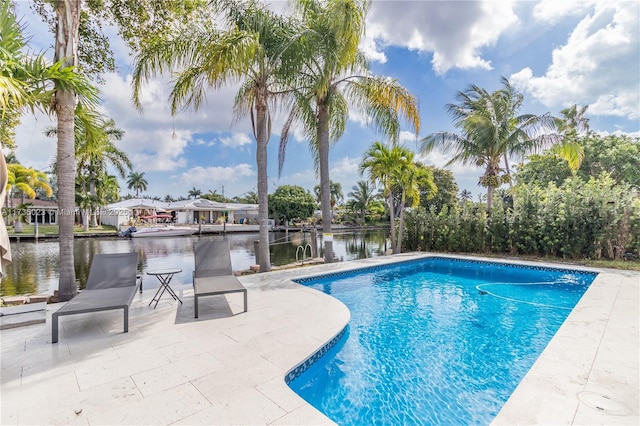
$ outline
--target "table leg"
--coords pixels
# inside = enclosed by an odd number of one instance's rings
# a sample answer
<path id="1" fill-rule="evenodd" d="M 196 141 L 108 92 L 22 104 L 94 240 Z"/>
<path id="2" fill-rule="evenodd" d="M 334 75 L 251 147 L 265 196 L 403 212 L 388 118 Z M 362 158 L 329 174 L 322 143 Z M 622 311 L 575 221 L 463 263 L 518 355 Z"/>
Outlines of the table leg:
<path id="1" fill-rule="evenodd" d="M 157 305 L 164 292 L 168 291 L 173 298 L 173 299 L 178 301 L 182 304 L 183 303 L 177 295 L 170 286 L 169 284 L 171 281 L 174 274 L 166 274 L 164 275 L 158 274 L 157 277 L 160 282 L 160 287 L 150 302 L 149 307 L 153 301 L 157 302 L 155 303 L 154 310 Z"/>

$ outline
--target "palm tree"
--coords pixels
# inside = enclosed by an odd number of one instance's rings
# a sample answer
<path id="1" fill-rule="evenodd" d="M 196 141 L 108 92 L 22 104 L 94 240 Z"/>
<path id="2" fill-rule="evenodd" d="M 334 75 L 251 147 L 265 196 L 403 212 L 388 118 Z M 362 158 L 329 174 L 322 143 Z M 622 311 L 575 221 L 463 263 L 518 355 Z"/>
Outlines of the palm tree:
<path id="1" fill-rule="evenodd" d="M 141 191 L 147 191 L 148 182 L 144 178 L 144 172 L 140 173 L 136 172 L 131 172 L 128 176 L 127 184 L 129 189 L 133 189 L 136 194 L 136 198 L 138 198 Z"/>
<path id="2" fill-rule="evenodd" d="M 400 253 L 402 250 L 402 241 L 404 233 L 404 215 L 406 206 L 414 208 L 420 205 L 420 191 L 421 189 L 432 196 L 438 190 L 433 180 L 433 173 L 421 164 L 413 162 L 414 153 L 405 148 L 400 148 L 402 151 L 402 161 L 393 175 L 394 184 L 399 187 L 400 197 L 400 223 L 398 226 L 398 239 L 393 253 Z"/>
<path id="3" fill-rule="evenodd" d="M 251 1 L 218 0 L 213 2 L 222 13 L 221 18 L 228 28 L 220 33 L 215 28 L 216 22 L 209 25 L 198 25 L 144 48 L 136 58 L 133 75 L 134 100 L 139 108 L 140 86 L 152 76 L 162 72 L 180 70 L 175 74 L 174 85 L 170 97 L 173 114 L 179 105 L 192 106 L 197 110 L 204 99 L 205 90 L 210 87 L 216 89 L 225 85 L 241 82 L 241 87 L 236 95 L 234 107 L 235 118 L 250 117 L 256 145 L 257 181 L 259 208 L 258 219 L 260 230 L 258 259 L 261 273 L 271 270 L 269 248 L 268 213 L 267 145 L 271 132 L 271 110 L 287 92 L 282 90 L 298 73 L 297 48 L 297 30 L 290 21 L 271 12 L 261 2 Z"/>
<path id="4" fill-rule="evenodd" d="M 505 183 L 511 184 L 510 169 L 508 159 L 513 156 L 522 156 L 544 146 L 550 146 L 560 141 L 560 136 L 556 131 L 556 119 L 548 114 L 540 116 L 530 114 L 516 115 L 523 101 L 523 97 L 510 84 L 503 76 L 502 81 L 503 88 L 492 93 L 474 85 L 465 91 L 457 94 L 458 104 L 448 104 L 447 109 L 460 133 L 442 132 L 433 133 L 421 140 L 421 152 L 428 155 L 435 147 L 441 147 L 445 154 L 454 153 L 447 165 L 460 161 L 464 164 L 484 166 L 485 170 L 479 181 L 480 185 L 487 188 L 487 206 L 490 211 L 494 189 Z M 504 160 L 504 169 L 499 163 Z"/>
<path id="5" fill-rule="evenodd" d="M 296 84 L 297 94 L 296 104 L 282 132 L 279 163 L 281 171 L 290 127 L 295 122 L 301 123 L 315 159 L 316 170 L 320 179 L 323 218 L 331 217 L 329 166 L 329 151 L 331 144 L 337 142 L 344 133 L 350 105 L 357 110 L 365 112 L 371 119 L 370 123 L 380 132 L 393 141 L 397 141 L 400 129 L 399 116 L 405 117 L 417 135 L 419 131 L 420 121 L 416 99 L 394 79 L 370 75 L 364 55 L 358 47 L 365 28 L 365 17 L 369 2 L 365 0 L 338 0 L 332 1 L 310 0 L 294 0 L 295 10 L 309 29 L 305 39 L 308 49 L 300 79 Z M 325 240 L 325 262 L 333 262 L 332 241 Z M 331 233 L 331 221 L 323 221 L 323 232 Z"/>
<path id="6" fill-rule="evenodd" d="M 366 225 L 366 216 L 369 204 L 377 197 L 377 193 L 374 193 L 376 187 L 370 181 L 360 180 L 352 187 L 352 191 L 347 194 L 348 196 L 353 198 L 355 208 L 359 211 L 362 225 Z"/>
<path id="7" fill-rule="evenodd" d="M 123 139 L 124 131 L 116 127 L 114 119 L 106 119 L 96 111 L 86 109 L 81 105 L 77 105 L 74 118 L 75 152 L 77 165 L 76 182 L 82 181 L 82 185 L 77 186 L 76 195 L 81 197 L 86 208 L 85 216 L 92 218 L 90 226 L 97 226 L 97 210 L 103 203 L 97 193 L 103 191 L 96 186 L 103 182 L 112 183 L 101 178 L 107 171 L 107 166 L 113 166 L 121 178 L 125 178 L 125 170 L 131 170 L 132 164 L 125 153 L 117 148 L 113 142 Z M 57 134 L 57 129 L 53 127 L 45 130 L 45 135 L 50 137 Z M 84 220 L 86 230 L 88 230 L 89 222 Z"/>
<path id="8" fill-rule="evenodd" d="M 584 117 L 587 110 L 588 106 L 579 107 L 575 104 L 560 111 L 562 118 L 558 119 L 558 128 L 563 137 L 562 142 L 551 149 L 557 155 L 566 160 L 571 171 L 575 173 L 579 169 L 584 157 L 584 149 L 578 142 L 578 136 L 589 132 L 589 119 Z"/>
<path id="9" fill-rule="evenodd" d="M 400 182 L 399 177 L 404 169 L 408 168 L 412 163 L 413 157 L 413 153 L 398 145 L 392 144 L 388 145 L 378 141 L 376 141 L 365 153 L 359 167 L 361 175 L 368 171 L 370 183 L 375 184 L 379 183 L 383 188 L 383 194 L 387 199 L 390 215 L 390 219 L 391 243 L 394 253 L 399 253 L 398 239 L 396 238 L 395 215 L 393 185 Z"/>
<path id="10" fill-rule="evenodd" d="M 333 217 L 333 210 L 336 204 L 344 199 L 344 196 L 342 191 L 341 184 L 330 181 L 330 200 L 331 212 L 330 221 Z M 314 188 L 314 192 L 315 196 L 317 202 L 321 204 L 322 200 L 321 195 L 321 186 L 317 184 Z"/>
<path id="11" fill-rule="evenodd" d="M 57 2 L 56 13 L 56 35 L 54 63 L 49 66 L 42 55 L 28 55 L 21 52 L 26 46 L 21 27 L 11 9 L 11 2 L 5 1 L 0 4 L 0 105 L 3 119 L 2 126 L 17 124 L 15 119 L 24 108 L 37 108 L 57 115 L 59 128 L 58 137 L 58 158 L 62 159 L 59 163 L 58 188 L 60 272 L 59 279 L 59 301 L 67 301 L 77 293 L 73 255 L 74 198 L 75 159 L 73 145 L 73 117 L 75 106 L 78 101 L 92 106 L 96 104 L 98 92 L 83 75 L 76 72 L 77 45 L 80 1 L 62 0 Z M 2 130 L 3 138 L 11 131 Z"/>
<path id="12" fill-rule="evenodd" d="M 188 191 L 188 198 L 192 198 L 194 199 L 198 198 L 202 195 L 202 191 L 193 187 L 192 189 Z"/>
<path id="13" fill-rule="evenodd" d="M 12 200 L 16 191 L 22 194 L 22 203 L 24 204 L 25 197 L 32 199 L 36 198 L 36 191 L 39 189 L 44 190 L 47 196 L 52 196 L 52 189 L 48 181 L 48 177 L 46 173 L 38 171 L 32 168 L 27 168 L 17 163 L 7 163 L 8 176 L 7 193 L 10 200 Z"/>
<path id="14" fill-rule="evenodd" d="M 75 188 L 76 166 L 74 138 L 74 115 L 78 101 L 92 107 L 97 100 L 97 92 L 77 70 L 78 59 L 80 10 L 81 0 L 58 0 L 55 5 L 56 19 L 54 50 L 54 61 L 58 66 L 59 72 L 76 80 L 79 84 L 70 85 L 63 80 L 55 80 L 55 91 L 51 104 L 57 118 L 57 177 L 58 191 L 60 272 L 58 297 L 60 301 L 67 301 L 77 294 L 77 286 L 75 280 L 74 257 L 73 253 L 74 235 Z"/>
<path id="15" fill-rule="evenodd" d="M 117 177 L 114 175 L 110 175 L 106 173 L 101 174 L 103 175 L 97 177 L 97 182 L 96 189 L 97 193 L 96 196 L 98 200 L 100 200 L 101 204 L 108 204 L 116 202 L 120 200 L 120 196 L 119 193 L 120 189 Z"/>

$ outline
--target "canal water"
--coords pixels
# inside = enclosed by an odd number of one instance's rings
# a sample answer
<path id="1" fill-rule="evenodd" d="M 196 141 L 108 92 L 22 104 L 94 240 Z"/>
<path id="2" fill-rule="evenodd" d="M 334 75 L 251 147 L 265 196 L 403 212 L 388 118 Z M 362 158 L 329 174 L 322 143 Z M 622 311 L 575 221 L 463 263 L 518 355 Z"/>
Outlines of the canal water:
<path id="1" fill-rule="evenodd" d="M 124 239 L 120 238 L 90 238 L 76 239 L 74 243 L 74 256 L 77 282 L 80 288 L 84 288 L 88 276 L 91 260 L 94 254 L 106 253 L 139 252 L 139 269 L 144 274 L 144 287 L 158 287 L 157 280 L 145 273 L 150 270 L 171 267 L 181 268 L 182 272 L 174 276 L 173 282 L 177 284 L 188 284 L 192 282 L 192 273 L 194 266 L 193 246 L 195 242 L 223 238 L 222 235 L 207 234 L 199 236 L 181 237 Z M 23 241 L 11 241 L 13 262 L 5 267 L 5 274 L 0 283 L 0 296 L 31 294 L 52 294 L 57 287 L 59 276 L 59 244 L 57 240 Z M 379 229 L 363 231 L 334 231 L 334 256 L 343 261 L 353 260 L 381 255 L 390 245 L 387 239 L 388 230 Z M 271 264 L 278 266 L 296 262 L 296 251 L 300 260 L 302 257 L 302 248 L 311 243 L 311 232 L 291 231 L 270 233 Z M 234 271 L 246 270 L 255 263 L 254 243 L 259 237 L 257 233 L 228 233 L 223 237 L 228 239 L 231 251 L 232 266 Z M 318 232 L 318 246 L 321 251 L 321 232 Z M 310 247 L 305 250 L 309 258 Z"/>

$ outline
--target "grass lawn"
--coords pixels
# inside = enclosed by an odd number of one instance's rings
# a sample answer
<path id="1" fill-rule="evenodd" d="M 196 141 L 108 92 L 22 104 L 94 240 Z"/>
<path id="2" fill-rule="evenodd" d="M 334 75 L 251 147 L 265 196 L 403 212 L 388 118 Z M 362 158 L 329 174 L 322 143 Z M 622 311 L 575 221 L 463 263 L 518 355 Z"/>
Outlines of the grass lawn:
<path id="1" fill-rule="evenodd" d="M 84 231 L 82 225 L 76 225 L 74 228 L 74 234 L 78 235 L 89 234 L 93 235 L 102 233 L 112 235 L 116 230 L 114 226 L 101 225 L 97 227 L 90 227 L 88 231 Z M 7 231 L 10 236 L 30 236 L 34 235 L 34 226 L 29 224 L 23 224 L 23 232 L 19 233 L 15 233 L 13 226 L 8 226 Z M 59 227 L 56 225 L 38 225 L 38 232 L 39 236 L 50 235 L 59 235 Z"/>

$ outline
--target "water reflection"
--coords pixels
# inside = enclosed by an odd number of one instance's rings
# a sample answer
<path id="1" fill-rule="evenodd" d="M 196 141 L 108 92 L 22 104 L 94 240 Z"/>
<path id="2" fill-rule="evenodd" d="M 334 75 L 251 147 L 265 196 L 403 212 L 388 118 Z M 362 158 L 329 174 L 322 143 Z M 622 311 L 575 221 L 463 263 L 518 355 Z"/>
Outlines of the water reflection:
<path id="1" fill-rule="evenodd" d="M 182 268 L 182 273 L 174 275 L 173 282 L 180 284 L 192 283 L 193 257 L 193 246 L 195 242 L 223 238 L 222 235 L 207 234 L 202 236 L 137 239 L 101 238 L 76 239 L 74 243 L 74 256 L 76 276 L 80 288 L 84 288 L 89 271 L 90 261 L 95 254 L 106 253 L 137 252 L 139 256 L 139 268 L 144 274 L 144 288 L 158 287 L 158 282 L 154 277 L 145 275 L 147 271 L 160 268 L 173 267 Z M 58 240 L 26 241 L 11 241 L 13 263 L 7 266 L 0 285 L 0 295 L 53 293 L 58 284 L 59 270 Z M 334 253 L 337 258 L 345 261 L 381 255 L 388 246 L 386 230 L 373 230 L 364 232 L 343 232 L 339 231 L 334 233 Z M 271 257 L 272 265 L 283 265 L 296 261 L 296 249 L 311 243 L 311 233 L 298 231 L 286 233 L 270 233 Z M 254 242 L 259 238 L 257 233 L 226 234 L 230 244 L 233 270 L 245 270 L 255 263 Z M 318 232 L 318 247 L 322 247 L 321 232 Z M 322 249 L 319 256 L 323 256 Z"/>

